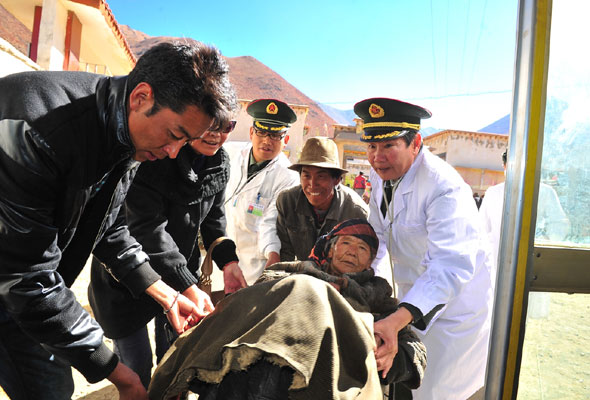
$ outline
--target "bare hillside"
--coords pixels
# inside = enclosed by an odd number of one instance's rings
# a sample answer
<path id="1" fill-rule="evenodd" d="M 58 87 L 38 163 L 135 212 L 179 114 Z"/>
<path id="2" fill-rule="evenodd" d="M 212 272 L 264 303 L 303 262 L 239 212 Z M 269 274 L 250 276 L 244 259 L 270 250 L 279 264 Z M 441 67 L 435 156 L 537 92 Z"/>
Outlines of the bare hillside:
<path id="1" fill-rule="evenodd" d="M 328 134 L 332 136 L 332 125 L 337 122 L 323 111 L 318 104 L 296 88 L 274 71 L 250 55 L 240 57 L 227 57 L 226 59 L 230 67 L 230 79 L 241 99 L 276 98 L 291 104 L 305 105 L 310 106 L 306 121 L 312 135 L 322 134 L 327 129 Z M 152 37 L 122 24 L 121 28 L 134 54 L 138 57 L 151 47 L 159 43 L 177 41 L 190 41 L 195 40 L 190 38 L 162 37 Z"/>

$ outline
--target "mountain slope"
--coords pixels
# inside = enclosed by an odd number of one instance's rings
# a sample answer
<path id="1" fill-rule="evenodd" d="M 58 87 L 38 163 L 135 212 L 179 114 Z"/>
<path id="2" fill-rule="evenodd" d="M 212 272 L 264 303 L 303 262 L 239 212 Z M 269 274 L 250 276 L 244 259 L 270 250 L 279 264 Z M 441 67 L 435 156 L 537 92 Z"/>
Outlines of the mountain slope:
<path id="1" fill-rule="evenodd" d="M 322 109 L 326 113 L 340 124 L 345 125 L 355 125 L 354 118 L 358 118 L 352 109 L 347 110 L 343 110 L 335 108 L 325 104 L 319 103 L 319 104 Z"/>
<path id="2" fill-rule="evenodd" d="M 328 133 L 331 137 L 333 130 L 332 125 L 337 124 L 335 120 L 322 110 L 319 104 L 304 94 L 274 71 L 250 55 L 240 57 L 226 57 L 230 70 L 230 80 L 234 86 L 240 99 L 275 98 L 293 104 L 310 106 L 306 121 L 306 125 L 310 127 L 309 133 L 313 136 Z M 121 25 L 122 30 L 133 52 L 138 57 L 151 47 L 159 43 L 175 41 L 192 41 L 195 39 L 187 38 L 163 37 L 151 37 L 142 32 L 134 30 L 128 26 Z"/>
<path id="3" fill-rule="evenodd" d="M 510 120 L 510 114 L 505 116 L 482 128 L 477 132 L 482 132 L 502 134 L 506 134 L 509 132 Z"/>

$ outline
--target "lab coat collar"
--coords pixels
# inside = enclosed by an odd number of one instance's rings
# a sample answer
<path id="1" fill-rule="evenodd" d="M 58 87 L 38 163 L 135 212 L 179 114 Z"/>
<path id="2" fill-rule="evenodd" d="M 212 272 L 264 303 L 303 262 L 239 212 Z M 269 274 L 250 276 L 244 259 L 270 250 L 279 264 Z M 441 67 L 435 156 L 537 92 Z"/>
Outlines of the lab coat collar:
<path id="1" fill-rule="evenodd" d="M 428 150 L 423 147 L 419 152 L 415 159 L 410 168 L 403 177 L 394 195 L 394 201 L 393 218 L 395 218 L 402 210 L 406 208 L 406 194 L 412 192 L 415 187 L 413 183 L 418 169 L 423 162 L 424 154 Z"/>
<path id="2" fill-rule="evenodd" d="M 241 150 L 242 163 L 241 167 L 242 171 L 242 174 L 247 176 L 248 166 L 249 166 L 250 156 L 252 148 L 252 144 L 251 143 Z M 270 169 L 271 166 L 278 162 L 283 156 L 286 160 L 286 157 L 281 151 L 277 156 L 268 163 L 263 169 L 258 172 L 262 174 L 261 176 L 264 176 L 266 172 Z"/>

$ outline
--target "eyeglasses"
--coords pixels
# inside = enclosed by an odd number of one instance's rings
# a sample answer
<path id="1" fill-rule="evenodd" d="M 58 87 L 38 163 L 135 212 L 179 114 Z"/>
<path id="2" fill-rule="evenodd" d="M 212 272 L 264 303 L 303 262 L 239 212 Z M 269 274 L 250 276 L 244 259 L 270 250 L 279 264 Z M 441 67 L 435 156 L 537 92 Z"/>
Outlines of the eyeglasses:
<path id="1" fill-rule="evenodd" d="M 220 133 L 227 134 L 231 133 L 234 129 L 236 125 L 237 121 L 235 120 L 231 120 L 225 128 L 221 130 L 219 130 Z"/>
<path id="2" fill-rule="evenodd" d="M 274 141 L 279 141 L 283 139 L 286 135 L 286 132 L 281 132 L 283 133 L 277 132 L 271 132 L 258 130 L 257 128 L 253 128 L 254 132 L 257 136 L 262 138 L 267 137 Z"/>
<path id="3" fill-rule="evenodd" d="M 236 125 L 237 121 L 236 120 L 233 120 L 229 121 L 228 125 L 221 129 L 213 131 L 207 131 L 213 133 L 227 134 L 231 133 L 234 129 Z"/>
<path id="4" fill-rule="evenodd" d="M 230 121 L 226 127 L 218 130 L 208 130 L 202 135 L 204 136 L 210 134 L 217 134 L 215 133 L 223 134 L 227 134 L 231 133 L 234 129 L 237 121 L 234 120 Z"/>
<path id="5" fill-rule="evenodd" d="M 203 133 L 200 137 L 188 140 L 183 144 L 185 145 L 190 144 L 194 142 L 195 140 L 199 140 L 210 134 L 214 134 L 218 133 L 221 135 L 226 135 L 230 133 L 234 130 L 237 121 L 235 120 L 231 120 L 225 128 L 213 131 L 208 130 Z"/>

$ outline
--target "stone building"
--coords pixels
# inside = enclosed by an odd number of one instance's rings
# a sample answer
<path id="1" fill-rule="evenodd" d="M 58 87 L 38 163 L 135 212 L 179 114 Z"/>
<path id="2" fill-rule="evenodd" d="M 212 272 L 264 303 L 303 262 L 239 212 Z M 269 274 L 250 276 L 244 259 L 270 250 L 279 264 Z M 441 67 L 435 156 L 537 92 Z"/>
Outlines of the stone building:
<path id="1" fill-rule="evenodd" d="M 334 140 L 337 145 L 342 168 L 346 169 L 350 172 L 345 176 L 344 183 L 352 186 L 354 179 L 361 170 L 368 178 L 370 169 L 370 165 L 367 157 L 366 150 L 367 144 L 360 141 L 360 136 L 362 132 L 362 119 L 354 118 L 355 126 L 343 125 L 334 125 Z"/>
<path id="2" fill-rule="evenodd" d="M 474 193 L 483 194 L 488 187 L 505 181 L 501 157 L 508 145 L 508 135 L 491 133 L 450 130 L 444 130 L 424 138 L 424 144 L 429 147 L 431 152 L 445 160 L 457 170 L 463 178 L 471 187 Z"/>
<path id="3" fill-rule="evenodd" d="M 455 168 L 476 193 L 482 195 L 488 187 L 504 181 L 504 176 L 501 155 L 508 147 L 508 134 L 500 134 L 451 130 L 444 130 L 424 138 L 424 145 Z M 365 143 L 360 142 L 360 136 L 362 132 L 362 120 L 355 119 L 355 125 L 334 125 L 334 140 L 338 147 L 342 167 L 349 170 L 345 182 L 350 184 L 359 171 L 363 171 L 368 177 L 370 166 L 367 157 Z"/>

